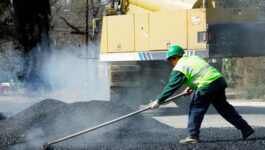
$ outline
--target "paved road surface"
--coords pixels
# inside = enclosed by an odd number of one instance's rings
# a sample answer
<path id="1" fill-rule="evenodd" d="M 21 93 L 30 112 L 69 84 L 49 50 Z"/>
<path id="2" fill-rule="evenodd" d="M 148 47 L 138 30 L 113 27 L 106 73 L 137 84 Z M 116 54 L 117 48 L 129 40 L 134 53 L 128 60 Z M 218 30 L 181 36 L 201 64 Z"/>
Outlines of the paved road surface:
<path id="1" fill-rule="evenodd" d="M 151 116 L 157 120 L 172 127 L 179 128 L 186 128 L 187 126 L 188 114 L 188 110 L 183 110 L 180 108 L 174 103 L 171 103 L 164 106 L 161 106 L 160 109 L 155 110 L 146 112 L 145 114 Z M 265 127 L 265 116 L 264 118 L 265 110 L 265 102 L 230 102 L 248 123 L 253 126 Z M 232 127 L 232 125 L 222 118 L 215 110 L 211 105 L 204 119 L 202 124 L 202 128 L 215 127 Z"/>

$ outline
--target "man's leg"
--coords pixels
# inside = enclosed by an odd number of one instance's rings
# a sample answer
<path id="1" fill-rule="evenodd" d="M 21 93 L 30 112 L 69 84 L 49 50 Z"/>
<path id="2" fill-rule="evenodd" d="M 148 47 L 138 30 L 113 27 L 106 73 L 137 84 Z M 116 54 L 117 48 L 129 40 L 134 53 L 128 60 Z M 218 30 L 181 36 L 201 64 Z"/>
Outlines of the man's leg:
<path id="1" fill-rule="evenodd" d="M 209 99 L 210 98 L 206 95 L 207 96 L 201 96 L 198 94 L 194 94 L 192 101 L 190 105 L 189 119 L 188 122 L 188 128 L 190 135 L 191 138 L 194 138 L 199 139 L 199 136 L 201 124 L 203 120 L 204 116 L 207 111 L 210 104 Z"/>
<path id="2" fill-rule="evenodd" d="M 236 128 L 241 130 L 242 132 L 243 139 L 250 135 L 246 135 L 246 137 L 244 137 L 243 132 L 253 131 L 249 134 L 251 134 L 254 132 L 253 130 L 248 124 L 239 114 L 232 105 L 227 102 L 225 92 L 225 88 L 222 89 L 217 91 L 216 91 L 213 96 L 212 101 L 211 101 L 214 106 L 218 112 L 224 118 L 230 123 L 236 127 Z"/>

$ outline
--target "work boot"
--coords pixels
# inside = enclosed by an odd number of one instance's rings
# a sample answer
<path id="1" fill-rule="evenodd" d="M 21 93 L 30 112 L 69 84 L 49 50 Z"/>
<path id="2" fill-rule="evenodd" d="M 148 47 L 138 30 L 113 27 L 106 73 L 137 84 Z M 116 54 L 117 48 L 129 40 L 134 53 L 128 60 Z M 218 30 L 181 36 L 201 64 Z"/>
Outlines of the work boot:
<path id="1" fill-rule="evenodd" d="M 181 145 L 182 144 L 189 143 L 196 144 L 194 143 L 199 143 L 199 138 L 194 138 L 188 137 L 182 140 L 180 140 Z"/>
<path id="2" fill-rule="evenodd" d="M 241 130 L 241 139 L 243 140 L 250 136 L 251 135 L 255 132 L 251 127 L 249 130 Z"/>

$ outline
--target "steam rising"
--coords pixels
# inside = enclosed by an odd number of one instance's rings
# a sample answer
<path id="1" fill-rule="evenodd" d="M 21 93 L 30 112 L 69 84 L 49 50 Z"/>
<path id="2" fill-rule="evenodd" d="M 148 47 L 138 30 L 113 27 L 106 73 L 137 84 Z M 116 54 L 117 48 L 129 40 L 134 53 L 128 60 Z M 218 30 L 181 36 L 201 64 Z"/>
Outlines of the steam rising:
<path id="1" fill-rule="evenodd" d="M 70 98 L 75 98 L 76 101 L 83 99 L 86 100 L 109 100 L 109 91 L 107 65 L 99 62 L 98 57 L 98 48 L 94 46 L 89 46 L 88 51 L 89 49 L 88 57 L 84 56 L 84 51 L 79 52 L 75 49 L 70 49 L 66 48 L 62 50 L 55 50 L 49 55 L 45 58 L 45 62 L 42 69 L 41 73 L 42 79 L 50 85 L 51 95 L 56 97 L 62 99 L 66 97 Z"/>
<path id="2" fill-rule="evenodd" d="M 99 52 L 98 43 L 94 42 L 89 45 L 88 52 L 85 52 L 83 47 L 75 48 L 51 49 L 51 54 L 38 54 L 38 48 L 34 48 L 30 54 L 26 57 L 20 51 L 16 50 L 12 47 L 1 53 L 0 58 L 0 82 L 20 81 L 19 76 L 23 74 L 29 79 L 26 83 L 26 87 L 30 84 L 35 91 L 32 96 L 54 98 L 65 100 L 79 101 L 86 100 L 109 100 L 109 83 L 108 78 L 107 65 L 99 61 Z M 32 70 L 34 69 L 40 79 L 36 80 L 29 76 Z M 38 58 L 37 63 L 39 64 L 33 64 L 33 58 Z"/>

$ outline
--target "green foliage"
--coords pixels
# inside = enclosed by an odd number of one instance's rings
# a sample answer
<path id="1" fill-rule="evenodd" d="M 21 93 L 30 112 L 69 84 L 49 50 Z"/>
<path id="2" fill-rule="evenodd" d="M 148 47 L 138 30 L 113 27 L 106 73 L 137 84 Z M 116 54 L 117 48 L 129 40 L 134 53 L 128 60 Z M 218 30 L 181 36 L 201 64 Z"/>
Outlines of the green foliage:
<path id="1" fill-rule="evenodd" d="M 265 72 L 265 57 L 253 57 L 249 58 L 238 58 L 236 64 L 237 62 L 237 65 L 235 69 L 235 73 L 237 76 L 236 83 L 236 87 L 239 91 L 237 96 L 241 98 L 245 98 L 249 99 L 254 98 L 264 98 L 265 94 L 265 82 L 264 78 Z"/>
<path id="2" fill-rule="evenodd" d="M 248 58 L 234 58 L 224 59 L 223 62 L 222 70 L 223 74 L 227 81 L 229 87 L 231 88 L 235 88 L 237 92 L 236 91 L 236 96 L 239 98 L 251 99 L 256 98 L 265 98 L 265 81 L 264 77 L 265 73 L 265 57 L 250 57 Z"/>
<path id="3" fill-rule="evenodd" d="M 223 61 L 222 72 L 227 81 L 229 87 L 234 88 L 236 83 L 236 76 L 235 71 L 236 63 L 236 59 L 234 58 L 230 58 L 228 59 L 223 59 Z"/>

